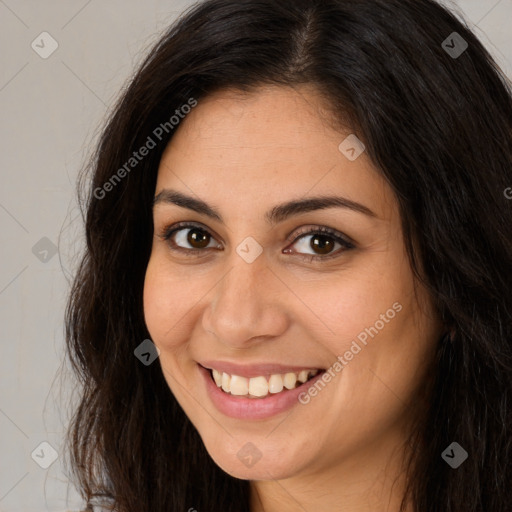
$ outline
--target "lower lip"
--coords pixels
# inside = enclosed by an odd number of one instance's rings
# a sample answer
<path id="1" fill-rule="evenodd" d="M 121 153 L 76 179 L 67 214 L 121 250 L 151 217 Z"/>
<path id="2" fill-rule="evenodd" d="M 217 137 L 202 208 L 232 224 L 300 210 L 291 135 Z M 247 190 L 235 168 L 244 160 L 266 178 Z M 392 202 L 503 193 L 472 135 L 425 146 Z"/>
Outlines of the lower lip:
<path id="1" fill-rule="evenodd" d="M 274 394 L 270 394 L 263 398 L 246 398 L 234 396 L 224 392 L 216 384 L 212 379 L 211 372 L 200 365 L 198 365 L 199 370 L 205 380 L 207 392 L 210 398 L 219 411 L 225 415 L 232 418 L 253 420 L 264 419 L 274 416 L 287 410 L 300 403 L 298 399 L 299 395 L 313 384 L 325 373 L 321 372 L 308 381 L 293 389 Z"/>

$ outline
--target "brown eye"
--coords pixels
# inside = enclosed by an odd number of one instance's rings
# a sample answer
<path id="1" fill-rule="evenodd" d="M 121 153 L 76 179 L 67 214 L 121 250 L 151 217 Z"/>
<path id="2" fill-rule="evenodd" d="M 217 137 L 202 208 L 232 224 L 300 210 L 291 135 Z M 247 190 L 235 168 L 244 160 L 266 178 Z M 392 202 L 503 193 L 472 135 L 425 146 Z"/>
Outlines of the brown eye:
<path id="1" fill-rule="evenodd" d="M 335 243 L 332 236 L 316 234 L 311 237 L 310 243 L 310 247 L 318 253 L 321 254 L 328 254 L 334 249 Z"/>
<path id="2" fill-rule="evenodd" d="M 187 241 L 193 248 L 197 248 L 199 249 L 207 247 L 211 238 L 209 234 L 203 231 L 198 228 L 194 228 L 189 230 L 187 237 Z"/>
<path id="3" fill-rule="evenodd" d="M 182 224 L 170 228 L 166 228 L 160 236 L 174 249 L 186 252 L 203 252 L 202 249 L 211 248 L 215 248 L 218 246 L 212 245 L 213 237 L 208 231 L 196 225 Z"/>
<path id="4" fill-rule="evenodd" d="M 324 260 L 341 255 L 345 251 L 356 247 L 344 234 L 324 227 L 318 227 L 315 229 L 303 230 L 293 238 L 288 239 L 293 241 L 292 245 L 285 249 L 282 253 L 291 254 L 308 261 L 319 260 Z M 179 224 L 164 229 L 160 236 L 163 240 L 167 241 L 172 250 L 182 252 L 189 256 L 199 256 L 207 254 L 203 249 L 222 249 L 222 244 L 215 244 L 216 240 L 209 231 L 199 226 L 191 224 Z"/>
<path id="5" fill-rule="evenodd" d="M 318 227 L 314 229 L 302 229 L 298 234 L 294 233 L 292 249 L 288 248 L 282 251 L 287 254 L 295 254 L 304 259 L 309 261 L 324 260 L 340 255 L 347 250 L 353 249 L 356 246 L 346 236 L 341 233 L 326 227 Z"/>

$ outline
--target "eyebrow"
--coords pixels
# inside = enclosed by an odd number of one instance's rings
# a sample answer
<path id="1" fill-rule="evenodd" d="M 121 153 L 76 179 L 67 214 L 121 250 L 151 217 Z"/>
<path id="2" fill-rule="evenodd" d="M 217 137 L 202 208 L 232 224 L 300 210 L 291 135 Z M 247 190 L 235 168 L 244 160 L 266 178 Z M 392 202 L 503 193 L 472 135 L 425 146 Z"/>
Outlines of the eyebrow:
<path id="1" fill-rule="evenodd" d="M 265 214 L 265 218 L 268 223 L 272 225 L 282 222 L 292 216 L 309 212 L 331 208 L 345 208 L 375 218 L 377 217 L 375 213 L 367 207 L 361 204 L 343 197 L 335 196 L 316 196 L 316 197 L 294 200 L 274 206 Z M 163 203 L 166 204 L 172 204 L 189 209 L 218 221 L 224 223 L 222 216 L 216 208 L 199 199 L 187 195 L 172 189 L 163 189 L 159 194 L 154 197 L 153 206 Z"/>

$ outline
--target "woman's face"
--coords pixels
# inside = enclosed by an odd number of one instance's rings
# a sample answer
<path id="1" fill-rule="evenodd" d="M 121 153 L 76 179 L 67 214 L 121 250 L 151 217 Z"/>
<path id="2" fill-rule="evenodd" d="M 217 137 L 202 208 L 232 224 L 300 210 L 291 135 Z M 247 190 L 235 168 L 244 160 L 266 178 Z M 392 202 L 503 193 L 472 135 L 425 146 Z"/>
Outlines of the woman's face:
<path id="1" fill-rule="evenodd" d="M 350 133 L 336 130 L 327 121 L 325 105 L 312 87 L 268 87 L 249 94 L 225 90 L 201 100 L 181 123 L 161 159 L 155 193 L 154 220 L 155 234 L 144 286 L 145 320 L 153 341 L 160 350 L 159 362 L 170 389 L 196 428 L 215 463 L 235 477 L 254 480 L 280 479 L 323 472 L 341 465 L 365 464 L 402 442 L 413 403 L 426 384 L 428 367 L 442 328 L 423 289 L 415 284 L 404 247 L 396 199 L 364 151 L 359 157 L 352 138 L 339 147 Z M 320 371 L 313 380 L 301 383 L 311 370 Z M 213 381 L 213 368 L 221 388 Z"/>

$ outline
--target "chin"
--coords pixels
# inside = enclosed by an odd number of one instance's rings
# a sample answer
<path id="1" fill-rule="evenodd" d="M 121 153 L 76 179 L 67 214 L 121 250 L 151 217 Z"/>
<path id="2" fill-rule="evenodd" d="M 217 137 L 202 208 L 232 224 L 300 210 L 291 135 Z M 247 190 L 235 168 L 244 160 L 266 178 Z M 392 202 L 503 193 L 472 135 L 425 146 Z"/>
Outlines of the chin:
<path id="1" fill-rule="evenodd" d="M 232 477 L 245 480 L 282 480 L 293 476 L 305 466 L 304 453 L 298 454 L 288 446 L 285 452 L 282 447 L 283 441 L 279 441 L 279 446 L 274 446 L 270 440 L 262 436 L 261 441 L 253 440 L 249 437 L 244 439 L 234 438 L 224 443 L 212 442 L 213 446 L 205 443 L 206 448 L 215 463 L 224 471 Z"/>

